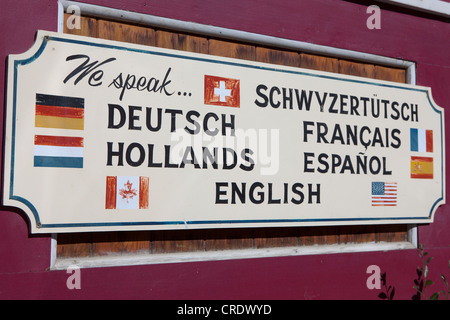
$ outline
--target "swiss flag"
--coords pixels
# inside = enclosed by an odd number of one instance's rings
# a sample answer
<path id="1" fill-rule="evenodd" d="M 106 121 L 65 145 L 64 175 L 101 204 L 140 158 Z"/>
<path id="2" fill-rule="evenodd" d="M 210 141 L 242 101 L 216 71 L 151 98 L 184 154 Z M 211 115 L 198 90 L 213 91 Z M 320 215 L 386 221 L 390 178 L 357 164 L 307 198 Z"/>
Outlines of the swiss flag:
<path id="1" fill-rule="evenodd" d="M 240 80 L 220 77 L 215 76 L 205 75 L 204 82 L 204 104 L 215 105 L 233 107 L 240 108 Z"/>

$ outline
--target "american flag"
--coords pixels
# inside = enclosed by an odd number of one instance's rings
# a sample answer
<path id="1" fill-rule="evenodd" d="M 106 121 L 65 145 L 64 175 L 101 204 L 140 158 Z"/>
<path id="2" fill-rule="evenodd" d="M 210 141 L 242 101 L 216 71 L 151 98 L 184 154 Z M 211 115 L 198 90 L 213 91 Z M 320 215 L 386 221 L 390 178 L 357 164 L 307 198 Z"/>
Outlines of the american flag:
<path id="1" fill-rule="evenodd" d="M 397 182 L 372 182 L 372 206 L 397 206 Z"/>

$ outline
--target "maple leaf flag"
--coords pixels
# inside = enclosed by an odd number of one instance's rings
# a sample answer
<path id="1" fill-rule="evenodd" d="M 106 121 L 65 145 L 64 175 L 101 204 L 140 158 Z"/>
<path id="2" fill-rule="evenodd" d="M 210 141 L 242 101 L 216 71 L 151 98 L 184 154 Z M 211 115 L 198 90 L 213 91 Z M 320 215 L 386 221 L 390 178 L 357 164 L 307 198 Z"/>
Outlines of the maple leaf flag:
<path id="1" fill-rule="evenodd" d="M 106 181 L 106 198 L 105 209 L 147 209 L 149 201 L 149 177 L 127 176 L 107 176 Z"/>
<path id="2" fill-rule="evenodd" d="M 205 75 L 204 80 L 204 104 L 215 105 L 233 107 L 240 108 L 240 80 L 220 77 L 208 75 Z"/>

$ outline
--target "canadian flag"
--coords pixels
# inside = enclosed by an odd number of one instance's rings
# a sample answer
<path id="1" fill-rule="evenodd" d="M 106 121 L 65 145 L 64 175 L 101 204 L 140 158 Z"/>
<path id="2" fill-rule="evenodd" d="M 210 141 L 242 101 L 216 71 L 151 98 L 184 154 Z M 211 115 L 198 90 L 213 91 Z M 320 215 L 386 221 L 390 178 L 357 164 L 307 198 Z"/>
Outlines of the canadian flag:
<path id="1" fill-rule="evenodd" d="M 208 75 L 205 75 L 204 80 L 204 104 L 215 105 L 233 107 L 240 108 L 240 80 L 220 77 Z"/>
<path id="2" fill-rule="evenodd" d="M 105 209 L 147 209 L 149 204 L 149 177 L 129 176 L 106 176 L 106 198 Z"/>

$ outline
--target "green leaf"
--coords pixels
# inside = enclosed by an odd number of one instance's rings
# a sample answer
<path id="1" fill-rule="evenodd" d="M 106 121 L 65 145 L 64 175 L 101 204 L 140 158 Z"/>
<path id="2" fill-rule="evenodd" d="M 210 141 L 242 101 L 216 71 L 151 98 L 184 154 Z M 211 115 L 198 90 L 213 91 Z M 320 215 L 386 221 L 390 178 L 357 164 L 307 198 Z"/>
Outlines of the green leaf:
<path id="1" fill-rule="evenodd" d="M 394 286 L 389 296 L 389 300 L 393 300 L 395 293 L 395 288 Z"/>
<path id="2" fill-rule="evenodd" d="M 425 286 L 429 286 L 435 283 L 431 280 L 427 280 L 425 284 Z"/>
<path id="3" fill-rule="evenodd" d="M 440 275 L 443 280 L 446 287 L 448 288 L 448 283 L 444 275 L 440 274 L 442 275 Z"/>
<path id="4" fill-rule="evenodd" d="M 414 289 L 420 294 L 422 294 L 421 290 L 416 286 L 413 286 Z"/>
<path id="5" fill-rule="evenodd" d="M 429 257 L 426 261 L 425 264 L 429 264 L 433 257 Z"/>
<path id="6" fill-rule="evenodd" d="M 439 292 L 437 292 L 433 294 L 430 298 L 430 300 L 437 300 L 439 296 Z"/>

